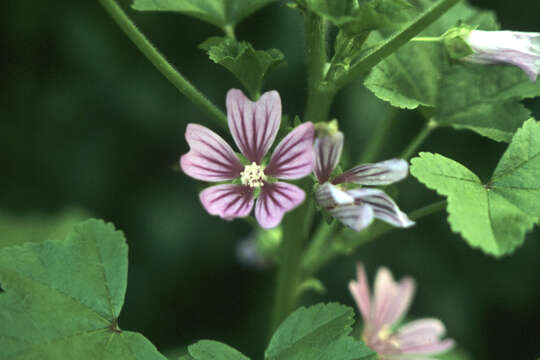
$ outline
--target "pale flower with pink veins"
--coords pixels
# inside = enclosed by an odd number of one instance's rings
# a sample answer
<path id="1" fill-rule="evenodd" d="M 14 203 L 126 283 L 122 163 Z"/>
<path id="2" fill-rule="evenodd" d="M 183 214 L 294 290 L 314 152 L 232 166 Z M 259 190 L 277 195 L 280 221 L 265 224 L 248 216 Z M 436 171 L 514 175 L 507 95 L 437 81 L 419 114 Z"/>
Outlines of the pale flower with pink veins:
<path id="1" fill-rule="evenodd" d="M 313 123 L 308 122 L 301 124 L 288 134 L 276 147 L 267 164 L 264 159 L 275 139 L 281 123 L 281 100 L 277 91 L 265 92 L 257 102 L 251 102 L 239 89 L 231 89 L 227 94 L 226 100 L 228 124 L 234 141 L 247 161 L 243 163 L 228 144 L 216 133 L 203 126 L 195 124 L 188 124 L 185 136 L 191 150 L 180 158 L 180 164 L 183 171 L 188 175 L 196 179 L 209 182 L 219 182 L 236 180 L 236 183 L 221 184 L 209 187 L 202 191 L 199 196 L 203 206 L 209 214 L 219 216 L 226 220 L 248 216 L 254 206 L 256 220 L 264 229 L 273 228 L 280 223 L 285 213 L 300 205 L 305 199 L 305 192 L 296 186 L 276 179 L 300 179 L 311 173 L 313 165 L 313 154 L 312 149 L 314 133 Z"/>
<path id="2" fill-rule="evenodd" d="M 394 281 L 391 273 L 388 269 L 383 267 L 379 268 L 375 280 L 374 297 L 371 296 L 363 264 L 357 264 L 357 280 L 349 282 L 349 288 L 364 321 L 364 327 L 362 336 L 367 345 L 378 353 L 381 360 L 435 360 L 430 356 L 445 352 L 454 346 L 454 341 L 450 339 L 441 339 L 445 334 L 446 330 L 444 325 L 440 320 L 432 318 L 425 318 L 409 322 L 397 327 L 396 326 L 406 313 L 410 305 L 415 289 L 414 279 L 406 277 L 398 282 Z"/>

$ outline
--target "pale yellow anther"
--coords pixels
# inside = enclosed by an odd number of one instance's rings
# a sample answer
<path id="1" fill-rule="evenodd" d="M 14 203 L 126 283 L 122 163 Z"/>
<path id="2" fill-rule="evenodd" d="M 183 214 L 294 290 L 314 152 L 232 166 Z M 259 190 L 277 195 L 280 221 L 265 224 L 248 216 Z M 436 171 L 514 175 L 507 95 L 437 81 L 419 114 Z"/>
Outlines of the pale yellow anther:
<path id="1" fill-rule="evenodd" d="M 254 188 L 263 186 L 264 179 L 266 181 L 266 176 L 264 173 L 262 166 L 258 165 L 254 162 L 251 164 L 245 166 L 244 171 L 242 171 L 240 175 L 241 177 L 241 183 L 250 187 Z"/>

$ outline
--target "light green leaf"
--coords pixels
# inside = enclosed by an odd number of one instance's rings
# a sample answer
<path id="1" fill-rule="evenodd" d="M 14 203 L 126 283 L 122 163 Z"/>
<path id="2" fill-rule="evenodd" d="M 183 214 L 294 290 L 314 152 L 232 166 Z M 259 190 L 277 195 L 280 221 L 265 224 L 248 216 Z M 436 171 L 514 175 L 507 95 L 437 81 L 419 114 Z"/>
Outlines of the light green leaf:
<path id="1" fill-rule="evenodd" d="M 439 123 L 453 126 L 457 128 L 467 128 L 497 141 L 510 141 L 514 133 L 530 116 L 530 111 L 521 104 L 519 100 L 540 95 L 540 83 L 536 84 L 532 83 L 521 69 L 511 66 L 491 66 L 468 64 L 456 64 L 447 70 L 441 81 L 438 96 L 435 117 Z"/>
<path id="2" fill-rule="evenodd" d="M 286 65 L 283 54 L 278 49 L 271 49 L 266 51 L 256 50 L 247 42 L 239 42 L 229 38 L 213 37 L 208 39 L 200 45 L 201 49 L 206 50 L 211 60 L 225 67 L 237 77 L 254 99 L 259 96 L 263 82 L 268 74 L 277 68 Z"/>
<path id="3" fill-rule="evenodd" d="M 167 11 L 178 12 L 210 23 L 223 29 L 234 26 L 252 13 L 276 0 L 206 0 L 134 0 L 132 5 L 133 9 L 143 11 Z"/>
<path id="4" fill-rule="evenodd" d="M 353 360 L 375 360 L 377 355 L 362 342 L 354 340 L 349 335 L 352 330 L 351 326 L 354 321 L 354 311 L 349 307 L 335 303 L 329 304 L 318 304 L 307 308 L 301 307 L 292 314 L 282 323 L 273 336 L 264 357 L 269 360 L 284 359 Z"/>
<path id="5" fill-rule="evenodd" d="M 189 353 L 194 360 L 249 360 L 249 358 L 245 356 L 233 348 L 225 344 L 216 341 L 208 340 L 202 340 L 188 347 Z"/>
<path id="6" fill-rule="evenodd" d="M 127 282 L 127 247 L 124 236 L 111 225 L 97 220 L 89 220 L 75 227 L 65 240 L 51 240 L 3 248 L 0 252 L 0 284 L 5 292 L 0 294 L 0 358 L 13 360 L 64 359 L 115 359 L 166 360 L 141 334 L 120 330 L 117 320 L 123 303 Z"/>
<path id="7" fill-rule="evenodd" d="M 397 24 L 405 22 L 411 19 L 414 13 L 414 8 L 408 1 L 402 0 L 334 0 L 330 1 L 324 0 L 307 0 L 306 5 L 310 10 L 325 18 L 335 25 L 339 27 L 349 35 L 355 35 L 363 32 L 375 30 L 381 28 L 395 27 Z"/>
<path id="8" fill-rule="evenodd" d="M 4 212 L 0 212 L 0 248 L 22 244 L 26 242 L 33 242 L 42 241 L 48 239 L 61 238 L 65 237 L 75 224 L 89 217 L 87 213 L 83 210 L 74 208 L 65 210 L 61 213 L 53 215 L 37 214 L 33 214 L 21 216 L 14 215 Z"/>
<path id="9" fill-rule="evenodd" d="M 448 197 L 448 221 L 453 231 L 460 233 L 471 246 L 481 248 L 484 252 L 497 256 L 501 256 L 512 252 L 515 248 L 523 243 L 526 232 L 531 230 L 540 217 L 540 124 L 531 118 L 515 134 L 510 145 L 497 166 L 491 180 L 484 185 L 478 177 L 464 166 L 439 154 L 422 153 L 411 161 L 411 174 L 427 186 L 440 194 Z"/>
<path id="10" fill-rule="evenodd" d="M 397 107 L 412 109 L 420 105 L 429 106 L 435 106 L 440 82 L 443 77 L 443 73 L 450 65 L 445 49 L 441 43 L 431 42 L 417 42 L 413 41 L 403 46 L 396 52 L 375 66 L 365 81 L 365 85 L 379 98 L 388 102 Z M 481 11 L 469 6 L 464 1 L 456 5 L 443 16 L 418 36 L 425 37 L 438 37 L 461 20 L 467 23 L 474 24 L 485 30 L 493 30 L 498 28 L 494 13 L 486 11 Z M 383 37 L 379 34 L 373 34 L 369 42 L 380 42 Z M 426 8 L 432 4 L 432 0 L 422 0 L 421 4 Z"/>

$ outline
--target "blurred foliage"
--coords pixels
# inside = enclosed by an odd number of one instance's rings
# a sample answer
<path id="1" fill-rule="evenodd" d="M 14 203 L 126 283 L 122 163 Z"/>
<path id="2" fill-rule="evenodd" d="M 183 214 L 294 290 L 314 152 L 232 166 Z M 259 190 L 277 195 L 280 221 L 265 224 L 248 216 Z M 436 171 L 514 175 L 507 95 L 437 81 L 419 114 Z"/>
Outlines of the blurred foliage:
<path id="1" fill-rule="evenodd" d="M 208 124 L 208 119 L 193 106 L 147 62 L 95 2 L 58 1 L 44 3 L 6 2 L 0 16 L 1 71 L 0 126 L 0 190 L 1 214 L 17 219 L 38 214 L 57 214 L 69 207 L 81 208 L 125 231 L 130 247 L 129 271 L 130 287 L 120 319 L 120 327 L 143 332 L 160 350 L 184 353 L 185 346 L 203 338 L 224 342 L 252 358 L 261 358 L 266 344 L 274 282 L 273 270 L 248 270 L 235 259 L 237 243 L 250 235 L 250 226 L 244 221 L 227 222 L 206 215 L 198 201 L 199 184 L 173 169 L 187 148 L 183 135 L 188 122 Z M 337 301 L 354 306 L 346 285 L 354 276 L 354 261 L 363 261 L 371 274 L 380 265 L 386 265 L 398 276 L 407 274 L 416 278 L 419 289 L 410 313 L 412 318 L 430 316 L 443 318 L 449 333 L 472 359 L 530 359 L 540 355 L 538 323 L 540 324 L 539 233 L 534 231 L 513 255 L 497 260 L 467 246 L 460 236 L 450 232 L 445 213 L 424 219 L 415 228 L 397 232 L 361 248 L 358 253 L 329 265 L 320 276 L 328 290 L 324 296 L 312 294 L 304 302 Z M 226 90 L 241 85 L 227 70 L 214 64 L 196 46 L 211 36 L 222 36 L 220 29 L 196 19 L 173 13 L 142 13 L 130 10 L 128 0 L 120 3 L 156 46 L 217 105 L 224 108 Z M 235 36 L 259 49 L 278 48 L 284 53 L 289 66 L 270 75 L 264 89 L 279 89 L 286 115 L 301 115 L 305 101 L 305 76 L 302 17 L 298 12 L 278 3 L 266 7 L 238 25 Z M 357 81 L 338 95 L 331 115 L 338 118 L 347 138 L 344 156 L 353 164 L 359 157 L 379 121 L 393 114 L 389 106 L 376 98 Z M 468 131 L 440 128 L 424 144 L 421 149 L 440 153 L 464 164 L 483 180 L 488 178 L 506 147 Z M 503 29 L 539 31 L 540 2 L 534 0 L 476 0 L 473 4 L 497 11 Z M 417 111 L 400 112 L 376 161 L 398 155 L 423 124 Z M 399 185 L 399 205 L 405 211 L 411 211 L 438 198 L 411 177 Z M 540 119 L 540 102 L 527 99 L 526 104 Z M 25 222 L 21 227 L 32 229 L 34 225 Z"/>

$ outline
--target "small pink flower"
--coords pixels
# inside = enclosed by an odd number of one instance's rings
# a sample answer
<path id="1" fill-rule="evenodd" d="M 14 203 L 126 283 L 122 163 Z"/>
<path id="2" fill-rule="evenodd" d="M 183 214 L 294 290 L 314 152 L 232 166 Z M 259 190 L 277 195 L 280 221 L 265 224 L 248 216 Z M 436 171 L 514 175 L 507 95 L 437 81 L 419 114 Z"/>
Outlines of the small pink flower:
<path id="1" fill-rule="evenodd" d="M 350 281 L 349 286 L 350 292 L 355 300 L 364 322 L 364 327 L 362 336 L 367 345 L 378 353 L 381 360 L 394 360 L 403 359 L 426 360 L 433 359 L 423 356 L 438 354 L 446 351 L 454 346 L 454 341 L 450 339 L 441 340 L 446 331 L 444 324 L 439 320 L 431 318 L 420 319 L 407 323 L 396 328 L 396 324 L 407 312 L 415 290 L 414 279 L 407 277 L 398 282 L 395 282 L 390 271 L 385 268 L 379 268 L 375 280 L 375 291 L 373 299 L 371 296 L 363 264 L 357 264 L 357 281 Z"/>
<path id="2" fill-rule="evenodd" d="M 312 170 L 313 157 L 312 148 L 314 133 L 313 123 L 307 122 L 297 127 L 278 144 L 267 165 L 263 162 L 264 158 L 274 141 L 281 123 L 281 99 L 276 91 L 265 92 L 257 102 L 250 101 L 240 90 L 232 89 L 227 93 L 226 103 L 229 128 L 236 144 L 249 163 L 244 165 L 228 144 L 217 134 L 205 127 L 195 124 L 188 124 L 185 136 L 191 150 L 180 158 L 180 166 L 187 175 L 199 180 L 211 182 L 219 182 L 238 179 L 240 184 L 222 184 L 209 187 L 200 193 L 200 199 L 205 209 L 212 215 L 217 215 L 226 220 L 248 216 L 255 203 L 255 216 L 262 228 L 273 228 L 280 223 L 284 214 L 301 204 L 305 197 L 304 191 L 296 186 L 274 179 L 299 179 L 309 174 Z"/>
<path id="3" fill-rule="evenodd" d="M 337 125 L 334 121 L 329 124 L 317 123 L 320 135 L 315 139 L 314 146 L 315 158 L 314 173 L 320 185 L 316 191 L 316 198 L 319 205 L 324 208 L 334 217 L 353 230 L 360 231 L 368 226 L 376 218 L 398 227 L 408 227 L 415 224 L 398 207 L 392 199 L 382 190 L 362 187 L 348 190 L 344 189 L 347 184 L 366 185 L 384 185 L 396 182 L 406 177 L 408 173 L 408 164 L 405 160 L 393 159 L 371 164 L 358 165 L 346 171 L 332 179 L 332 173 L 339 161 L 343 145 L 343 133 L 337 130 Z"/>
<path id="4" fill-rule="evenodd" d="M 492 31 L 473 30 L 464 38 L 474 53 L 461 59 L 472 63 L 487 64 L 491 64 L 504 63 L 520 67 L 528 76 L 531 82 L 535 82 L 540 70 L 540 33 L 508 31 Z"/>

